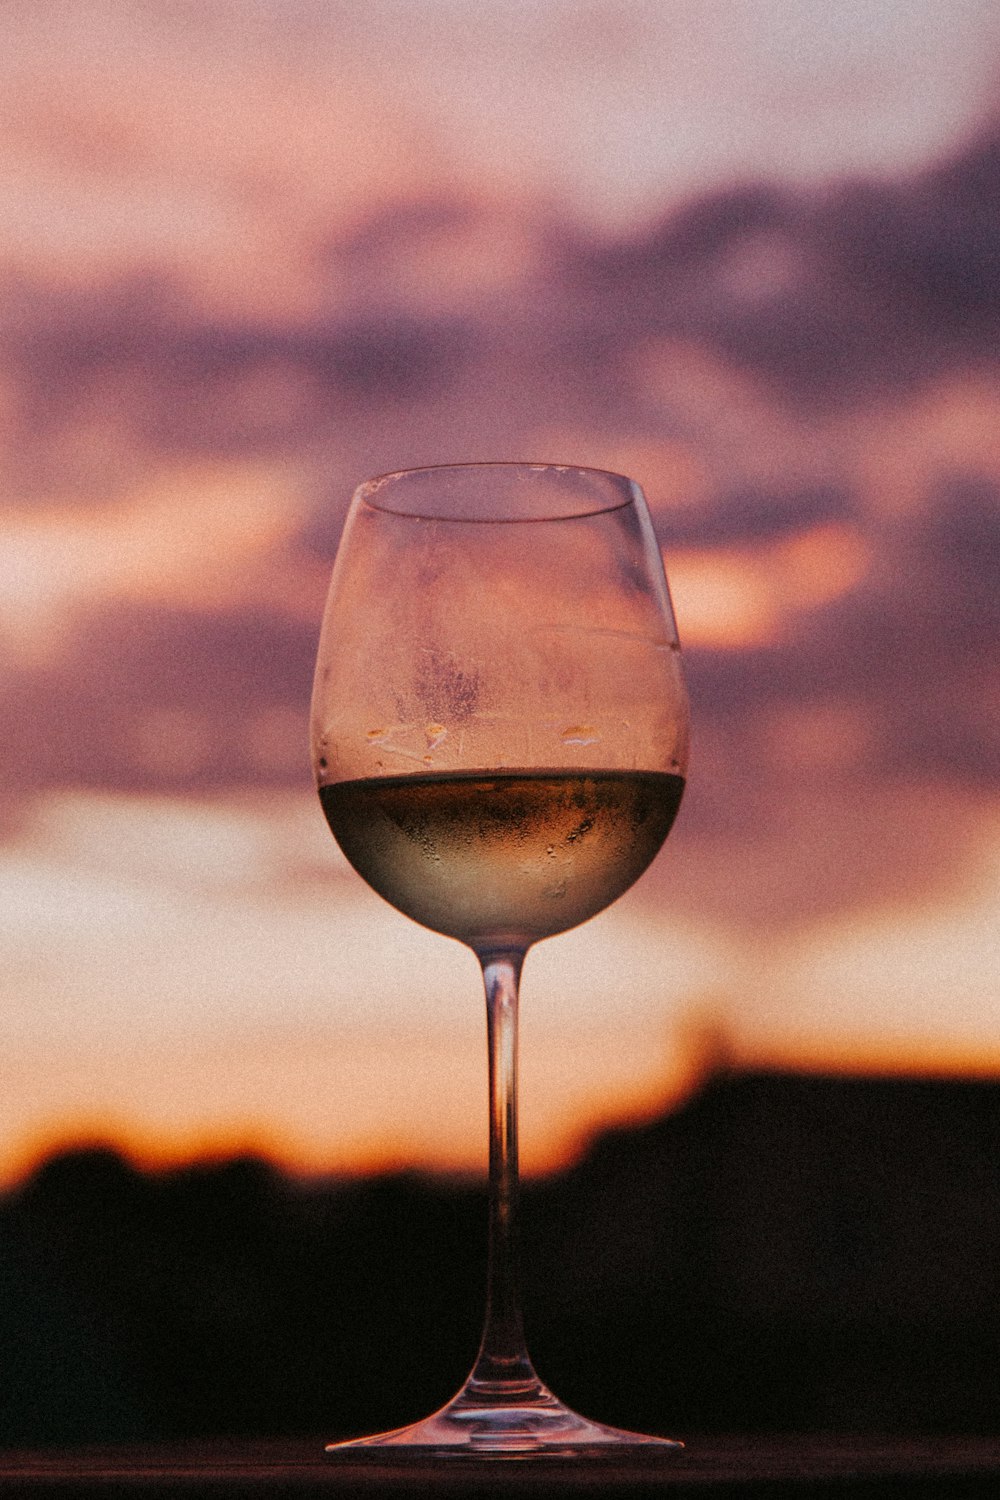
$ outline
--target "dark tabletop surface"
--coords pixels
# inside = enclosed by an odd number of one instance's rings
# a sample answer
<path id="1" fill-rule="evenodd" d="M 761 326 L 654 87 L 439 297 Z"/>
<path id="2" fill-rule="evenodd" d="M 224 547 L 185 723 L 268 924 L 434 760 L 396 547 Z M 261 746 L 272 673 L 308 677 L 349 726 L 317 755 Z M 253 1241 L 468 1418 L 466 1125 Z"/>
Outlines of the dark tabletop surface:
<path id="1" fill-rule="evenodd" d="M 559 1460 L 454 1460 L 403 1464 L 325 1456 L 321 1439 L 209 1442 L 58 1451 L 0 1453 L 0 1495 L 87 1496 L 145 1494 L 192 1497 L 279 1496 L 410 1496 L 436 1494 L 448 1497 L 647 1495 L 714 1497 L 786 1496 L 899 1497 L 940 1500 L 1000 1500 L 1000 1439 L 959 1437 L 888 1439 L 809 1436 L 688 1439 L 683 1451 L 625 1464 Z"/>

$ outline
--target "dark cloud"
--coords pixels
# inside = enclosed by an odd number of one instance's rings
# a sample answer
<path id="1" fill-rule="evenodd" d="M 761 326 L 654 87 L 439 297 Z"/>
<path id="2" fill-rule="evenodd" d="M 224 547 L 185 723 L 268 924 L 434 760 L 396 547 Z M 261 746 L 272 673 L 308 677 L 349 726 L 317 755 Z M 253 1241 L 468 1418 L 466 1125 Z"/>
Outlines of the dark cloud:
<path id="1" fill-rule="evenodd" d="M 766 184 L 741 184 L 683 205 L 649 232 L 608 246 L 593 246 L 577 243 L 567 258 L 567 272 L 583 291 L 602 289 L 611 296 L 626 287 L 638 306 L 652 314 L 666 315 L 662 305 L 663 282 L 688 276 L 701 277 L 707 269 L 752 235 L 789 233 L 801 216 L 800 200 L 791 192 Z"/>
<path id="2" fill-rule="evenodd" d="M 415 315 L 404 308 L 369 307 L 301 327 L 206 320 L 172 283 L 160 277 L 140 277 L 109 286 L 57 293 L 17 284 L 0 331 L 0 353 L 14 393 L 4 461 L 7 489 L 23 499 L 109 499 L 133 482 L 137 467 L 153 458 L 186 459 L 299 452 L 330 437 L 340 423 L 364 421 L 359 412 L 377 412 L 417 396 L 432 400 L 457 379 L 470 358 L 474 329 L 452 318 Z"/>
<path id="3" fill-rule="evenodd" d="M 986 645 L 989 640 L 996 640 L 1000 622 L 1000 487 L 991 478 L 960 472 L 940 481 L 933 496 L 933 504 L 914 526 L 914 542 L 923 556 L 946 608 L 954 597 L 960 599 L 963 620 L 979 637 L 973 644 Z"/>
<path id="4" fill-rule="evenodd" d="M 355 276 L 362 281 L 374 270 L 386 263 L 404 260 L 422 245 L 460 233 L 474 225 L 479 215 L 479 208 L 472 200 L 458 196 L 430 196 L 406 198 L 389 203 L 363 219 L 348 233 L 339 237 L 321 253 L 321 259 L 339 269 L 353 268 Z"/>
<path id="5" fill-rule="evenodd" d="M 142 457 L 293 453 L 346 438 L 377 469 L 440 459 L 514 456 L 539 424 L 568 425 L 618 437 L 650 423 L 661 432 L 670 417 L 650 414 L 621 372 L 637 348 L 656 335 L 683 337 L 767 378 L 783 399 L 801 408 L 883 399 L 958 361 L 995 360 L 1000 338 L 1000 132 L 993 130 L 949 160 L 903 181 L 859 181 L 812 192 L 752 183 L 705 196 L 668 215 L 653 231 L 601 245 L 525 208 L 522 240 L 535 248 L 500 295 L 487 284 L 457 311 L 406 291 L 405 268 L 430 246 L 489 242 L 490 216 L 466 197 L 434 196 L 394 203 L 330 246 L 318 241 L 313 254 L 329 281 L 329 313 L 304 323 L 207 318 L 170 278 L 151 274 L 61 293 L 8 276 L 0 349 L 15 394 L 8 423 L 5 483 L 15 495 L 109 496 L 129 481 Z M 359 445 L 357 435 L 375 424 L 380 434 Z"/>
<path id="6" fill-rule="evenodd" d="M 601 247 L 578 243 L 565 253 L 566 279 L 582 299 L 590 298 L 600 327 L 629 342 L 645 331 L 701 339 L 735 362 L 759 371 L 796 404 L 862 399 L 873 391 L 899 390 L 957 360 L 996 359 L 1000 314 L 1000 133 L 995 126 L 951 159 L 901 182 L 857 181 L 820 191 L 794 191 L 763 184 L 741 186 L 712 195 L 673 214 L 644 237 Z"/>
<path id="7" fill-rule="evenodd" d="M 777 712 L 833 704 L 857 705 L 866 715 L 875 749 L 869 757 L 869 778 L 933 775 L 954 785 L 1000 789 L 1000 669 L 995 654 L 1000 634 L 1000 492 L 990 480 L 967 477 L 943 481 L 926 512 L 872 533 L 873 561 L 866 581 L 841 599 L 801 616 L 799 631 L 775 646 L 746 651 L 696 651 L 687 653 L 687 668 L 698 717 L 740 741 L 742 758 L 756 761 L 760 780 L 781 784 L 776 769 L 767 765 L 767 742 L 755 738 L 754 728 Z M 821 756 L 817 776 L 827 775 Z"/>
<path id="8" fill-rule="evenodd" d="M 845 188 L 822 207 L 816 218 L 816 236 L 826 245 L 830 263 L 845 279 L 885 301 L 896 301 L 907 317 L 941 339 L 988 350 L 1000 315 L 1000 132 L 986 134 L 963 153 L 902 185 L 856 184 Z"/>
<path id="9" fill-rule="evenodd" d="M 793 487 L 779 491 L 747 487 L 720 492 L 709 505 L 691 511 L 680 508 L 662 511 L 656 518 L 657 533 L 664 547 L 692 545 L 704 547 L 765 542 L 820 524 L 857 518 L 858 507 L 848 489 L 829 484 L 806 488 Z"/>
<path id="10" fill-rule="evenodd" d="M 223 787 L 308 783 L 306 720 L 318 631 L 262 612 L 205 614 L 145 608 L 106 610 L 79 629 L 62 660 L 45 668 L 7 673 L 0 705 L 0 722 L 15 787 L 19 778 L 24 792 L 55 785 L 127 790 L 192 791 Z"/>

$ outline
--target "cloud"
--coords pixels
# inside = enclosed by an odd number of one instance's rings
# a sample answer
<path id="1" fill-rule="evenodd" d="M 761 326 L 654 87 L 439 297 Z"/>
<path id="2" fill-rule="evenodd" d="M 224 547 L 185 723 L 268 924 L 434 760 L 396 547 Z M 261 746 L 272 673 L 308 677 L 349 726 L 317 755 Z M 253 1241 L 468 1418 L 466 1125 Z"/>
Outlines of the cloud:
<path id="1" fill-rule="evenodd" d="M 1000 311 L 991 272 L 1000 234 L 988 210 L 999 153 L 993 132 L 959 153 L 906 179 L 805 189 L 756 183 L 700 197 L 650 230 L 600 242 L 530 204 L 504 208 L 463 191 L 401 194 L 345 226 L 316 228 L 311 252 L 330 280 L 329 306 L 304 318 L 205 310 L 179 281 L 150 273 L 65 290 L 22 281 L 3 334 L 11 401 L 5 462 L 27 528 L 33 511 L 79 516 L 71 620 L 46 660 L 14 664 L 1 716 L 15 770 L 8 795 L 61 784 L 194 793 L 221 787 L 295 785 L 305 770 L 304 725 L 323 590 L 351 488 L 366 474 L 415 464 L 530 455 L 628 468 L 647 484 L 657 529 L 690 619 L 687 660 L 696 714 L 694 785 L 683 817 L 693 838 L 744 846 L 749 869 L 773 868 L 775 853 L 759 831 L 777 816 L 786 856 L 819 805 L 831 816 L 861 775 L 882 789 L 897 777 L 931 777 L 972 794 L 997 785 L 999 684 L 986 652 L 996 637 L 1000 453 L 988 435 L 1000 420 L 1000 396 L 956 384 L 929 419 L 913 393 L 940 390 L 944 374 L 997 365 L 988 342 Z M 784 889 L 783 906 L 858 900 L 873 861 L 842 844 L 837 877 Z M 886 819 L 913 817 L 912 803 L 884 796 Z M 884 498 L 905 470 L 911 498 L 904 507 Z M 944 839 L 936 834 L 927 861 L 945 870 Z M 502 254 L 484 251 L 503 219 Z M 884 840 L 883 885 L 896 844 Z M 199 508 L 208 529 L 195 548 Z M 198 559 L 227 559 L 217 574 Z"/>
<path id="2" fill-rule="evenodd" d="M 580 242 L 567 252 L 566 276 L 582 298 L 591 297 L 604 335 L 629 343 L 644 331 L 700 339 L 732 361 L 764 376 L 788 403 L 814 405 L 862 400 L 873 391 L 903 390 L 958 361 L 995 358 L 1000 316 L 1000 222 L 993 208 L 1000 193 L 1000 131 L 994 125 L 947 160 L 898 181 L 859 180 L 810 189 L 753 183 L 720 190 L 672 213 L 647 235 L 600 246 Z"/>
<path id="3" fill-rule="evenodd" d="M 989 351 L 1000 310 L 1000 227 L 995 208 L 1000 189 L 1000 129 L 993 126 L 962 152 L 900 184 L 857 183 L 844 187 L 823 205 L 815 223 L 817 235 L 826 245 L 830 263 L 846 281 L 887 302 L 896 301 L 906 317 L 954 347 Z"/>
<path id="4" fill-rule="evenodd" d="M 711 506 L 692 510 L 661 510 L 657 516 L 657 531 L 664 547 L 692 545 L 703 547 L 728 546 L 735 543 L 766 542 L 818 525 L 855 519 L 858 511 L 857 502 L 848 489 L 827 484 L 808 488 L 791 487 L 783 491 L 765 490 L 759 487 L 725 490 L 714 496 Z"/>
<path id="5" fill-rule="evenodd" d="M 185 792 L 244 785 L 308 783 L 306 716 L 316 645 L 316 627 L 263 611 L 208 613 L 119 605 L 79 623 L 71 644 L 54 663 L 10 675 L 0 715 L 14 775 L 10 782 L 25 793 L 58 786 Z"/>
<path id="6" fill-rule="evenodd" d="M 797 628 L 775 643 L 742 652 L 708 651 L 690 653 L 688 671 L 701 715 L 717 724 L 751 723 L 776 712 L 830 703 L 862 706 L 870 723 L 867 775 L 877 780 L 902 774 L 943 777 L 960 784 L 996 788 L 1000 781 L 1000 717 L 996 714 L 1000 683 L 993 650 L 1000 628 L 1000 492 L 992 482 L 954 482 L 937 493 L 926 517 L 874 535 L 872 560 L 862 580 L 841 595 L 798 617 Z M 829 772 L 819 755 L 819 774 Z"/>
<path id="7" fill-rule="evenodd" d="M 76 502 L 104 503 L 134 484 L 149 461 L 294 453 L 336 432 L 340 421 L 358 421 L 358 404 L 380 408 L 416 395 L 434 396 L 459 377 L 472 352 L 473 327 L 454 318 L 420 314 L 378 303 L 302 324 L 207 318 L 177 285 L 160 277 L 140 276 L 66 293 L 23 283 L 13 290 L 15 307 L 0 334 L 10 398 L 4 457 L 8 493 L 34 503 L 71 496 Z"/>

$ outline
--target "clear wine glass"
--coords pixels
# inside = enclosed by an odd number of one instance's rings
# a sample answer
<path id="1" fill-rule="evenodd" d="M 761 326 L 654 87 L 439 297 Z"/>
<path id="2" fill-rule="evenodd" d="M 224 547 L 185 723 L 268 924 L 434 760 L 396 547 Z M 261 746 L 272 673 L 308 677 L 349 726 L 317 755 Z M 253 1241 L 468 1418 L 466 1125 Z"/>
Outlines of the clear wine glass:
<path id="1" fill-rule="evenodd" d="M 445 466 L 388 474 L 363 483 L 354 495 L 333 572 L 319 646 L 311 715 L 312 755 L 323 811 L 348 861 L 373 889 L 416 922 L 471 946 L 483 968 L 487 1004 L 489 1075 L 489 1247 L 485 1328 L 475 1365 L 459 1393 L 442 1410 L 406 1428 L 329 1446 L 355 1457 L 610 1455 L 677 1448 L 670 1440 L 617 1430 L 578 1416 L 555 1398 L 534 1372 L 523 1336 L 517 1273 L 517 1017 L 519 972 L 529 945 L 587 920 L 621 895 L 650 864 L 673 823 L 684 784 L 688 751 L 688 707 L 667 583 L 642 491 L 625 476 L 579 467 L 514 463 Z"/>

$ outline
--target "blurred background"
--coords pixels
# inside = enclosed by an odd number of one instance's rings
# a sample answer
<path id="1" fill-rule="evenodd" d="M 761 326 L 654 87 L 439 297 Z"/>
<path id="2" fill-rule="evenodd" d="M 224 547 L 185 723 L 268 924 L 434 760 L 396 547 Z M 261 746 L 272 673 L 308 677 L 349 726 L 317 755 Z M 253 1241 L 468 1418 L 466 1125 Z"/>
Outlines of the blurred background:
<path id="1" fill-rule="evenodd" d="M 523 1159 L 529 1174 L 565 1173 L 609 1126 L 677 1130 L 724 1079 L 941 1082 L 941 1099 L 992 1099 L 1000 1071 L 1000 666 L 1000 13 L 992 1 L 776 0 L 187 0 L 46 0 L 4 11 L 0 80 L 0 719 L 0 951 L 5 1081 L 0 1096 L 0 1182 L 59 1183 L 52 1154 L 89 1148 L 67 1202 L 100 1202 L 81 1181 L 140 1182 L 139 1168 L 212 1174 L 207 1162 L 268 1160 L 301 1183 L 399 1171 L 475 1174 L 485 1161 L 485 1051 L 479 976 L 471 954 L 410 924 L 361 886 L 328 837 L 304 749 L 312 664 L 330 567 L 352 488 L 368 474 L 431 462 L 518 459 L 592 464 L 632 474 L 648 494 L 674 594 L 694 707 L 690 790 L 666 849 L 640 884 L 608 913 L 531 953 L 524 976 Z"/>

